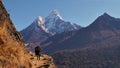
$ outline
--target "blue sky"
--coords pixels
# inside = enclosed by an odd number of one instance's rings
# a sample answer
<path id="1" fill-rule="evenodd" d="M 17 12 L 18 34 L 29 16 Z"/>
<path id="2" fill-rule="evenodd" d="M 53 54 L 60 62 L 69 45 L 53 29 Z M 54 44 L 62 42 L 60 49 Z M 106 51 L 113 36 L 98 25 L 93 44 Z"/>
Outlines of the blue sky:
<path id="1" fill-rule="evenodd" d="M 120 0 L 4 0 L 3 2 L 5 6 L 10 14 L 11 18 L 17 29 L 17 30 L 21 30 L 28 26 L 39 16 L 41 16 L 45 18 L 52 10 L 57 9 L 60 13 L 62 17 L 63 17 L 65 21 L 70 21 L 78 24 L 82 26 L 86 26 L 92 23 L 97 17 L 101 15 L 105 12 L 106 12 L 110 15 L 115 17 L 120 18 Z"/>

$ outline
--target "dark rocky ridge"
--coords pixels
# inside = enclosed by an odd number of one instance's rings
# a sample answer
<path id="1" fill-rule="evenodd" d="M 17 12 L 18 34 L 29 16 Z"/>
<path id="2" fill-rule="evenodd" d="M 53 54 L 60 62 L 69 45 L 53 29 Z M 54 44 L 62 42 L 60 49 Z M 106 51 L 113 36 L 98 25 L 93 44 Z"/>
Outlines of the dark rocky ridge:
<path id="1" fill-rule="evenodd" d="M 119 68 L 120 60 L 119 62 L 120 53 L 119 55 L 120 49 L 120 19 L 111 16 L 106 13 L 104 13 L 104 14 L 100 16 L 91 24 L 87 27 L 79 30 L 80 31 L 74 32 L 75 34 L 68 39 L 67 39 L 60 43 L 52 38 L 47 40 L 44 44 L 51 42 L 54 42 L 46 46 L 45 49 L 47 53 L 53 54 L 55 61 L 58 66 L 58 68 Z M 53 37 L 58 40 L 63 40 L 64 36 L 60 35 Z M 62 36 L 63 37 L 59 39 L 60 36 Z M 59 50 L 60 45 L 62 49 L 60 49 Z M 55 52 L 54 54 L 52 53 Z M 58 49 L 56 49 L 57 47 Z M 56 42 L 58 43 L 55 43 Z"/>
<path id="2" fill-rule="evenodd" d="M 44 48 L 46 53 L 51 53 L 62 50 L 68 49 L 68 50 L 79 48 L 87 48 L 85 47 L 89 48 L 88 47 L 92 48 L 90 47 L 96 48 L 97 46 L 97 48 L 101 47 L 112 46 L 119 44 L 120 44 L 119 42 L 120 34 L 120 19 L 118 18 L 111 17 L 111 16 L 106 13 L 102 15 L 97 18 L 92 24 L 85 28 L 83 28 L 77 31 L 73 32 L 56 35 L 50 38 L 46 41 L 42 43 L 41 42 L 41 46 L 47 46 L 45 47 Z M 60 40 L 64 40 L 62 41 L 60 43 Z M 69 37 L 69 38 L 66 37 L 70 36 Z M 68 39 L 65 39 L 66 38 Z"/>

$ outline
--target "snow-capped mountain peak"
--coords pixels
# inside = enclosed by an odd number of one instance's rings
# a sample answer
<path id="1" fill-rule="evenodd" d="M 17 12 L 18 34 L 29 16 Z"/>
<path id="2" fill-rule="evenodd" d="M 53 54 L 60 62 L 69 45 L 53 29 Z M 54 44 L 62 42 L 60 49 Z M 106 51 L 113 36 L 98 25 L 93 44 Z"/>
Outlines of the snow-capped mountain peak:
<path id="1" fill-rule="evenodd" d="M 67 22 L 63 20 L 63 19 L 60 15 L 60 14 L 57 10 L 53 10 L 46 18 L 44 18 L 40 16 L 38 16 L 36 20 L 28 27 L 28 30 L 35 30 L 33 31 L 38 32 L 42 31 L 41 33 L 42 35 L 42 32 L 44 32 L 51 35 L 55 35 L 55 34 L 64 32 L 69 31 L 77 30 L 81 28 L 80 27 L 78 24 L 78 26 L 74 24 L 70 23 L 72 22 Z"/>
<path id="2" fill-rule="evenodd" d="M 54 10 L 46 17 L 46 21 L 47 20 L 55 21 L 59 19 L 63 20 L 63 19 L 59 12 L 55 9 L 56 10 Z"/>
<path id="3" fill-rule="evenodd" d="M 26 42 L 28 43 L 32 43 L 30 42 L 35 43 L 39 43 L 46 40 L 47 38 L 52 36 L 56 34 L 63 33 L 61 32 L 73 31 L 77 30 L 81 28 L 79 25 L 71 24 L 71 22 L 67 22 L 63 20 L 63 19 L 60 15 L 60 14 L 57 10 L 53 10 L 46 18 L 44 18 L 40 16 L 38 16 L 35 20 L 34 22 L 33 20 L 33 23 L 23 30 L 21 32 L 23 36 L 24 37 Z"/>
<path id="4" fill-rule="evenodd" d="M 40 25 L 43 29 L 43 26 L 45 31 L 46 29 L 46 32 L 52 35 L 54 35 L 58 33 L 61 33 L 65 31 L 70 31 L 77 30 L 81 27 L 79 25 L 78 27 L 76 23 L 76 25 L 70 22 L 68 22 L 64 21 L 62 17 L 58 11 L 57 10 L 53 10 L 45 19 L 45 20 L 44 24 Z"/>

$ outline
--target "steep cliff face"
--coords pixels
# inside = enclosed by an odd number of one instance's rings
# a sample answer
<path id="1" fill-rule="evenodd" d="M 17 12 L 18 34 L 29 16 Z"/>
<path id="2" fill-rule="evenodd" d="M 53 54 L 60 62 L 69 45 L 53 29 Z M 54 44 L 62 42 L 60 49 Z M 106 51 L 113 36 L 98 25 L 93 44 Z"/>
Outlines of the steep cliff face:
<path id="1" fill-rule="evenodd" d="M 28 51 L 27 51 L 25 46 L 24 43 L 23 39 L 21 35 L 15 28 L 9 16 L 9 15 L 4 7 L 4 5 L 3 5 L 1 0 L 0 1 L 0 68 L 37 68 L 33 65 L 32 61 L 33 62 L 30 58 L 31 57 Z"/>
<path id="2" fill-rule="evenodd" d="M 0 67 L 3 68 L 22 68 L 20 67 L 31 68 L 29 67 L 30 65 L 30 64 L 27 59 L 24 58 L 27 57 L 27 51 L 24 45 L 23 39 L 20 33 L 17 31 L 12 23 L 12 21 L 10 19 L 9 15 L 5 9 L 1 1 L 0 2 Z"/>

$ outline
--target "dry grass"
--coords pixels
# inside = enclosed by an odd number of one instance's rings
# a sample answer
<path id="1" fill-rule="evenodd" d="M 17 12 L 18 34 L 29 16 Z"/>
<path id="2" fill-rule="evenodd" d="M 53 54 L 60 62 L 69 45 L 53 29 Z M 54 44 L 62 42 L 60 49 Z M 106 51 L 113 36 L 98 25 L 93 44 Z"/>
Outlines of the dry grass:
<path id="1" fill-rule="evenodd" d="M 12 21 L 11 21 L 9 16 L 3 5 L 1 1 L 0 2 L 0 6 L 1 8 L 2 6 L 1 11 L 4 13 L 0 14 L 0 68 L 36 68 L 33 64 L 34 61 L 30 59 L 31 57 L 27 50 L 26 51 L 26 47 L 25 47 L 23 39 L 20 33 L 17 31 L 12 23 Z M 41 61 L 38 62 L 39 65 L 41 64 L 39 62 L 43 62 Z M 33 55 L 32 58 L 34 59 Z M 52 68 L 54 67 L 49 67 Z M 4 18 L 3 16 L 4 14 Z M 49 59 L 48 61 L 50 61 Z"/>
<path id="2" fill-rule="evenodd" d="M 48 68 L 56 68 L 55 63 L 54 65 L 53 61 L 52 57 L 51 57 L 47 55 L 42 55 L 41 60 L 38 61 L 35 55 L 33 54 L 35 53 L 28 53 L 24 44 L 22 37 L 19 33 L 19 32 L 16 31 L 13 25 L 9 23 L 10 21 L 9 19 L 1 22 L 0 23 L 3 23 L 3 26 L 1 27 L 0 34 L 0 68 L 35 68 L 39 67 L 40 68 L 44 67 L 44 68 L 48 66 L 50 67 Z"/>
<path id="3" fill-rule="evenodd" d="M 30 68 L 30 66 L 29 59 L 25 58 L 27 57 L 27 50 L 25 48 L 23 40 L 22 41 L 21 36 L 19 39 L 20 34 L 16 31 L 14 25 L 12 24 L 10 19 L 8 17 L 8 19 L 1 21 L 0 22 L 2 26 L 0 26 L 0 68 Z"/>

